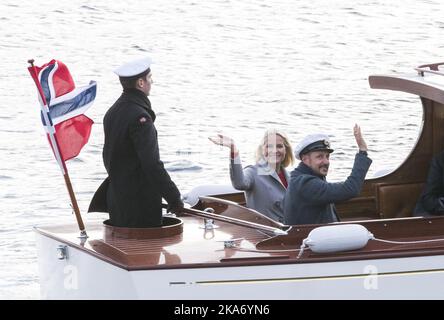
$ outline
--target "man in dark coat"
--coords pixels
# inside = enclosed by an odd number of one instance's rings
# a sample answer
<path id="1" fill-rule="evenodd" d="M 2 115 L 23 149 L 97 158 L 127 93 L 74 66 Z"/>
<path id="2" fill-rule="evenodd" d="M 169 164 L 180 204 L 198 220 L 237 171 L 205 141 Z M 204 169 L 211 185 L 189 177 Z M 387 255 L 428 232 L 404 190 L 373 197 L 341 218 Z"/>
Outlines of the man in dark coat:
<path id="1" fill-rule="evenodd" d="M 109 212 L 110 218 L 108 223 L 113 226 L 124 227 L 158 227 L 162 225 L 162 198 L 166 199 L 170 211 L 179 212 L 183 207 L 179 191 L 175 184 L 171 179 L 159 157 L 157 133 L 154 123 L 156 117 L 148 98 L 152 83 L 152 76 L 150 68 L 151 61 L 148 57 L 129 62 L 114 71 L 120 78 L 123 89 L 123 93 L 110 109 L 106 113 L 103 121 L 105 138 L 103 153 L 103 161 L 109 177 L 101 185 L 94 196 L 88 211 L 98 211 Z"/>
<path id="2" fill-rule="evenodd" d="M 444 152 L 441 152 L 432 159 L 426 183 L 423 191 L 416 205 L 414 216 L 435 216 L 444 215 Z"/>
<path id="3" fill-rule="evenodd" d="M 329 183 L 326 181 L 329 165 L 329 155 L 334 150 L 330 148 L 330 143 L 327 135 L 321 134 L 310 135 L 304 138 L 302 142 L 298 145 L 295 151 L 296 158 L 301 160 L 299 166 L 291 173 L 290 182 L 285 196 L 284 205 L 284 222 L 289 225 L 312 224 L 317 224 L 335 222 L 339 221 L 334 204 L 335 202 L 348 200 L 359 195 L 367 172 L 372 161 L 367 155 L 367 146 L 361 134 L 359 126 L 355 125 L 354 130 L 354 134 L 359 150 L 356 156 L 352 171 L 350 175 L 344 182 L 334 183 Z"/>

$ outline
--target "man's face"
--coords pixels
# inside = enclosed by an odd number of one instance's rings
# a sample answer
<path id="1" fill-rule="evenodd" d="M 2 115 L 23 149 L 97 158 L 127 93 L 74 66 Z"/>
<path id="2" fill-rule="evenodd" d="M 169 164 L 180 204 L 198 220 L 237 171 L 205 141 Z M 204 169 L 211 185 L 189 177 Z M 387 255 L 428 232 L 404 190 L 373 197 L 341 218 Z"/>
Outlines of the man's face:
<path id="1" fill-rule="evenodd" d="M 140 81 L 142 81 L 140 85 L 140 90 L 142 91 L 148 96 L 150 95 L 151 87 L 153 82 L 152 78 L 152 74 L 150 71 L 145 77 L 140 79 Z"/>
<path id="2" fill-rule="evenodd" d="M 302 162 L 308 166 L 318 175 L 326 177 L 328 172 L 329 166 L 329 161 L 330 153 L 326 151 L 320 151 L 315 151 L 309 152 L 309 153 L 302 156 Z"/>

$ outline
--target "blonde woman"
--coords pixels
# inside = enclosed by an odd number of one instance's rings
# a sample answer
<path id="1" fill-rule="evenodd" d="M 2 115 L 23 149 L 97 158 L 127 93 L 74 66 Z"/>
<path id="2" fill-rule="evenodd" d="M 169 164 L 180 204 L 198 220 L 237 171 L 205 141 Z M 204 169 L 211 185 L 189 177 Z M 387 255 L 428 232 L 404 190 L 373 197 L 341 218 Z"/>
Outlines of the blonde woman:
<path id="1" fill-rule="evenodd" d="M 283 222 L 283 199 L 288 185 L 289 175 L 285 168 L 293 164 L 294 160 L 293 152 L 290 144 L 285 134 L 276 130 L 268 130 L 265 133 L 256 151 L 256 164 L 248 166 L 243 169 L 238 150 L 233 139 L 229 137 L 219 134 L 215 137 L 209 137 L 210 141 L 218 145 L 226 147 L 230 149 L 230 176 L 233 187 L 239 190 L 244 190 L 246 197 L 247 207 L 254 209 L 276 221 Z"/>

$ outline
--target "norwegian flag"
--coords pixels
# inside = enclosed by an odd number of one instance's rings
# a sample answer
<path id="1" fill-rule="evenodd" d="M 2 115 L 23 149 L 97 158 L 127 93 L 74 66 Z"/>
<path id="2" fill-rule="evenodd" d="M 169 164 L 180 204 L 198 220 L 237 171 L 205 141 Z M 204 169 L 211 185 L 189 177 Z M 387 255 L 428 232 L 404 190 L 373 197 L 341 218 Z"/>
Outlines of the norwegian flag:
<path id="1" fill-rule="evenodd" d="M 60 153 L 60 158 L 64 161 L 74 158 L 79 154 L 82 148 L 87 142 L 89 138 L 93 121 L 83 114 L 92 104 L 95 98 L 97 89 L 96 82 L 91 81 L 89 85 L 77 88 L 66 65 L 57 60 L 52 60 L 48 63 L 40 67 L 32 65 L 28 69 L 36 85 L 39 92 L 39 98 L 41 105 L 41 114 L 42 122 L 48 134 L 48 138 L 57 160 L 60 160 L 55 150 L 58 149 Z M 50 135 L 55 135 L 56 139 L 52 139 Z M 54 144 L 58 144 L 58 148 L 54 148 Z"/>

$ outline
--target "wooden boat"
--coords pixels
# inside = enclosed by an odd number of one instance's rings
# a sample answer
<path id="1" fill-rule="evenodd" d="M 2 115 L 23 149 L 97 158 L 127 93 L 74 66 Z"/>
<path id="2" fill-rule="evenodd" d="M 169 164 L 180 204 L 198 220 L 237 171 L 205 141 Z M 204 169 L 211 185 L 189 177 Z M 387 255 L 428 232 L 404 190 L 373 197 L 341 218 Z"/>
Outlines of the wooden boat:
<path id="1" fill-rule="evenodd" d="M 377 75 L 368 77 L 371 88 L 403 91 L 420 97 L 423 110 L 423 126 L 415 147 L 401 166 L 385 176 L 366 180 L 361 195 L 351 200 L 336 205 L 342 222 L 328 225 L 339 235 L 350 224 L 364 227 L 373 235 L 364 245 L 354 250 L 337 250 L 321 253 L 313 249 L 299 250 L 313 230 L 320 230 L 321 225 L 286 226 L 271 220 L 258 212 L 245 207 L 244 194 L 238 192 L 201 196 L 199 202 L 179 216 L 165 216 L 165 224 L 162 228 L 142 229 L 114 228 L 99 221 L 87 223 L 88 239 L 80 239 L 75 225 L 52 226 L 36 228 L 42 298 L 59 299 L 284 299 L 444 299 L 444 291 L 441 285 L 444 281 L 444 217 L 412 217 L 413 209 L 424 184 L 431 159 L 444 148 L 444 74 L 439 71 L 440 64 L 420 65 L 413 74 L 390 76 Z"/>

